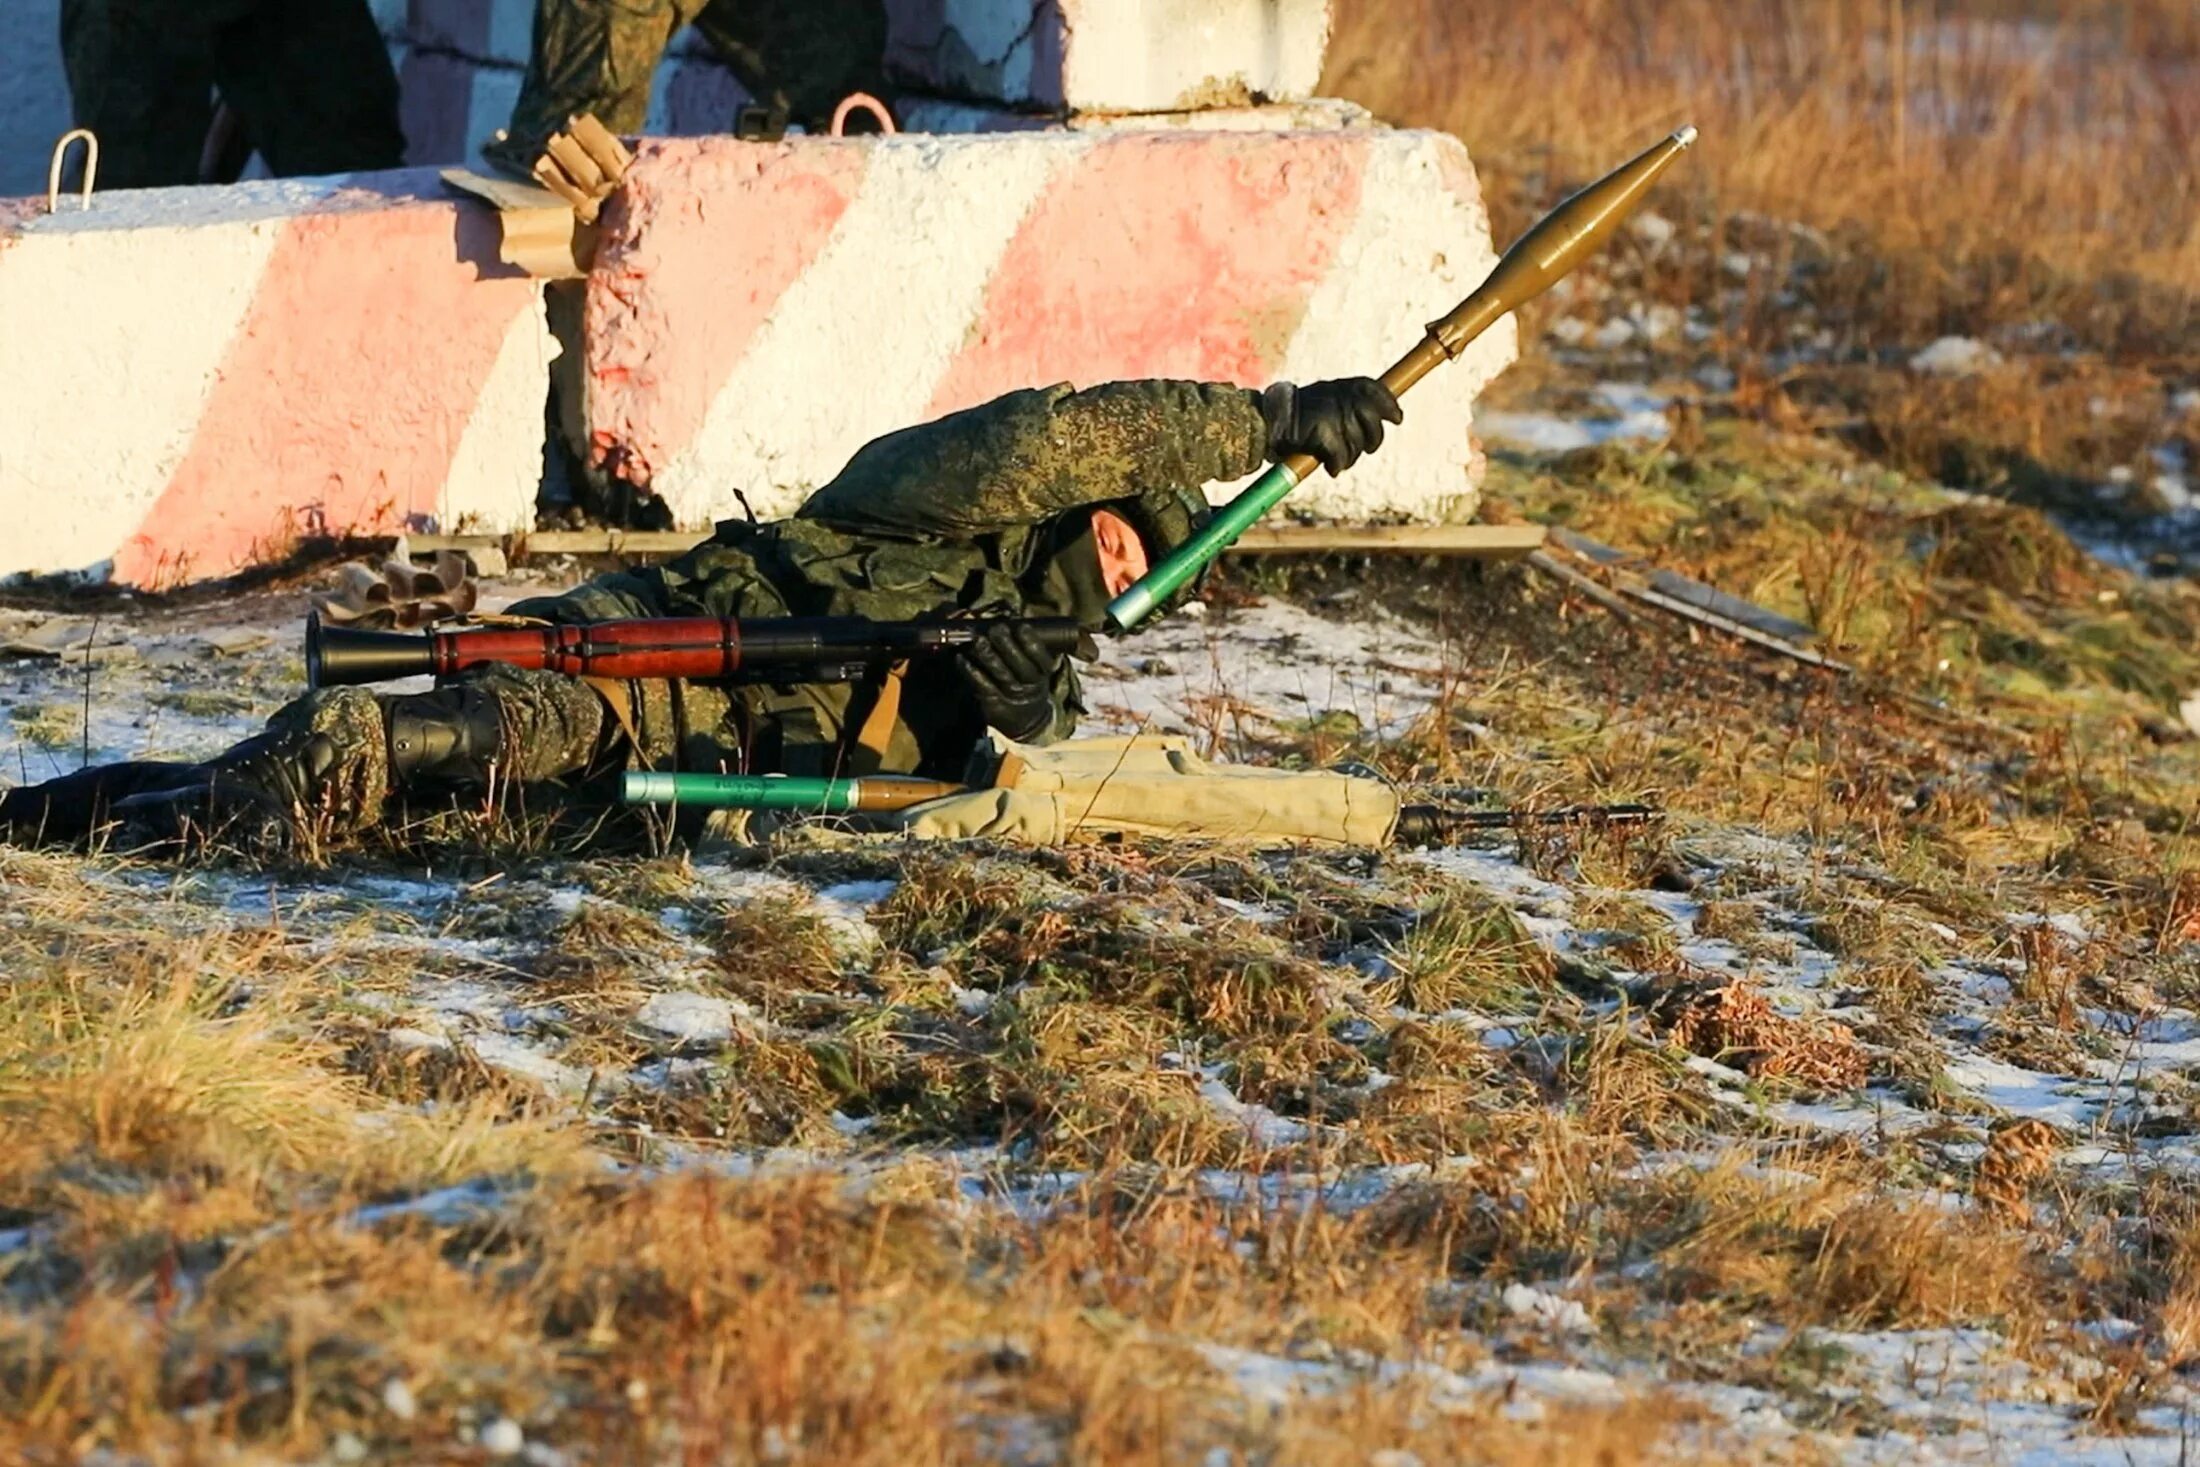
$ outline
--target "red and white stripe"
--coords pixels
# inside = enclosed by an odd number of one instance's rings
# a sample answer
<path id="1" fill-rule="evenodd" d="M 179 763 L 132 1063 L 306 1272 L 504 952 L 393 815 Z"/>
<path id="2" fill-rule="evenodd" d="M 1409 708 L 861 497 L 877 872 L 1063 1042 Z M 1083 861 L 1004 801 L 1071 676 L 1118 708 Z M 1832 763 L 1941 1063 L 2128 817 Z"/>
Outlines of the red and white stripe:
<path id="1" fill-rule="evenodd" d="M 1494 265 L 1486 214 L 1463 148 L 1440 134 L 1364 130 L 1257 134 L 1034 134 L 751 145 L 716 139 L 646 144 L 607 227 L 587 292 L 587 413 L 595 457 L 614 473 L 665 496 L 684 525 L 738 512 L 740 493 L 762 513 L 788 512 L 871 437 L 1027 385 L 1156 375 L 1260 384 L 1381 370 Z M 1471 507 L 1480 467 L 1469 436 L 1473 398 L 1514 355 L 1510 321 L 1414 394 L 1404 429 L 1345 479 L 1307 484 L 1294 501 L 1313 513 L 1440 515 Z"/>
<path id="2" fill-rule="evenodd" d="M 495 222 L 480 209 L 442 197 L 433 175 L 401 174 L 105 195 L 91 211 L 0 213 L 0 322 L 0 494 L 12 521 L 0 544 L 0 575 L 108 570 L 120 581 L 153 586 L 231 572 L 279 553 L 303 533 L 384 533 L 409 526 L 522 528 L 531 522 L 540 471 L 545 384 L 553 347 L 536 283 L 496 264 Z"/>

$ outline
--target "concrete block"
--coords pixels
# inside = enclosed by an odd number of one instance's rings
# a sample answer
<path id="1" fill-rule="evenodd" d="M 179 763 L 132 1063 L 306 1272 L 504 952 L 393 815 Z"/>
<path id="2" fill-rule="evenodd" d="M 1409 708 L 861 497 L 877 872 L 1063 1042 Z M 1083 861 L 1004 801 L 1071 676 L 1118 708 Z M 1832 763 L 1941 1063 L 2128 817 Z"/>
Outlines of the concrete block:
<path id="1" fill-rule="evenodd" d="M 523 67 L 399 41 L 392 48 L 398 56 L 408 163 L 415 166 L 464 164 L 478 167 L 482 144 L 508 124 L 523 80 Z M 706 54 L 684 52 L 670 55 L 658 71 L 645 131 L 654 136 L 692 136 L 729 131 L 739 108 L 751 99 L 728 67 Z"/>
<path id="2" fill-rule="evenodd" d="M 1109 124 L 1074 114 L 1155 113 L 1171 126 L 1325 126 L 1329 123 L 1244 103 L 1306 99 L 1317 81 L 1328 27 L 1328 0 L 890 0 L 889 63 L 916 87 L 990 105 L 961 109 L 915 96 L 901 100 L 911 130 L 945 132 L 1029 128 L 1068 113 L 1074 126 Z M 399 69 L 409 165 L 432 166 L 475 161 L 482 142 L 508 121 L 531 44 L 534 0 L 369 0 Z M 57 40 L 59 0 L 8 0 L 0 6 L 0 197 L 42 192 L 51 144 L 71 123 Z M 664 137 L 723 133 L 749 96 L 691 27 L 675 37 L 657 76 L 646 132 Z"/>
<path id="3" fill-rule="evenodd" d="M 1360 104 L 1333 98 L 1160 113 L 1074 113 L 1063 116 L 911 93 L 898 95 L 892 100 L 902 128 L 909 132 L 953 135 L 1062 129 L 1083 132 L 1164 131 L 1217 132 L 1323 131 L 1380 127 L 1384 126 Z"/>
<path id="4" fill-rule="evenodd" d="M 496 264 L 495 224 L 483 209 L 445 197 L 432 173 L 399 173 L 102 196 L 91 211 L 44 215 L 42 206 L 0 205 L 0 392 L 0 502 L 8 505 L 9 533 L 0 537 L 0 574 L 106 571 L 127 584 L 163 585 L 231 572 L 281 552 L 301 533 L 386 533 L 413 527 L 519 529 L 530 525 L 541 466 L 544 397 L 552 352 L 539 285 Z"/>
<path id="5" fill-rule="evenodd" d="M 764 515 L 789 512 L 869 438 L 1024 386 L 1158 375 L 1260 384 L 1381 371 L 1495 264 L 1481 195 L 1463 146 L 1437 133 L 1367 130 L 1297 133 L 1039 133 L 747 144 L 720 138 L 646 143 L 606 229 L 587 292 L 584 412 L 594 457 L 608 471 L 663 495 L 684 527 L 739 513 L 738 490 Z M 1509 321 L 1413 394 L 1405 427 L 1352 474 L 1303 486 L 1293 502 L 1315 514 L 1445 516 L 1472 508 L 1480 470 L 1469 436 L 1474 396 L 1514 355 Z"/>
<path id="6" fill-rule="evenodd" d="M 1318 80 L 1330 27 L 1329 0 L 885 0 L 889 21 L 888 64 L 913 86 L 966 98 L 1069 111 L 1171 111 L 1310 97 Z M 534 0 L 411 0 L 401 7 L 379 0 L 398 20 L 385 31 L 392 41 L 499 67 L 524 68 L 531 41 Z M 673 38 L 668 61 L 716 59 L 692 27 Z"/>
<path id="7" fill-rule="evenodd" d="M 1318 83 L 1330 28 L 1329 0 L 887 0 L 890 23 L 888 66 L 896 76 L 914 86 L 955 96 L 1059 111 L 1163 112 L 1306 98 Z"/>

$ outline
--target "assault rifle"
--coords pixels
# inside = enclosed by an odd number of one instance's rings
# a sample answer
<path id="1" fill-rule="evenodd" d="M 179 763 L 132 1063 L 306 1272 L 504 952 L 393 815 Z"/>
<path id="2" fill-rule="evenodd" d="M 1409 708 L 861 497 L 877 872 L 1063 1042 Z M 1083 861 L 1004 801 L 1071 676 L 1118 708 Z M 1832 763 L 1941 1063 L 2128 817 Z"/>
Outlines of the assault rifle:
<path id="1" fill-rule="evenodd" d="M 444 677 L 492 664 L 617 679 L 683 678 L 772 682 L 855 682 L 871 677 L 900 661 L 952 654 L 975 643 L 990 627 L 1008 622 L 1027 628 L 1052 655 L 1094 655 L 1090 637 L 1073 618 L 978 618 L 955 620 L 879 621 L 861 617 L 715 618 L 647 618 L 564 625 L 488 626 L 409 635 L 324 625 L 316 614 L 308 618 L 305 656 L 308 685 L 315 688 L 369 684 L 420 675 Z"/>

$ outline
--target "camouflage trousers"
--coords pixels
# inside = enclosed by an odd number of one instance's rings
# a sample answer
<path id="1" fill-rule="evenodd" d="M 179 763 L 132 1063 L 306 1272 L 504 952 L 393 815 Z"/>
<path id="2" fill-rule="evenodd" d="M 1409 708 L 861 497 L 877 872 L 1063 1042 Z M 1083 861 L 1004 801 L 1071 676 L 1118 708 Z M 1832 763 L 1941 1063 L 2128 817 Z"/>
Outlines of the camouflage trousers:
<path id="1" fill-rule="evenodd" d="M 0 841 L 21 844 L 75 844 L 114 824 L 128 837 L 170 840 L 188 824 L 242 836 L 247 844 L 281 844 L 271 827 L 309 828 L 324 838 L 356 834 L 384 820 L 391 802 L 433 804 L 461 795 L 586 784 L 594 777 L 618 771 L 631 757 L 603 696 L 588 685 L 557 674 L 496 667 L 425 694 L 386 697 L 361 688 L 324 688 L 278 709 L 258 734 L 201 763 L 141 761 L 90 767 L 44 783 L 0 792 Z M 457 758 L 423 768 L 399 769 L 392 753 L 392 725 L 409 714 L 412 726 L 458 727 L 480 717 L 494 733 L 494 751 L 481 759 Z M 242 827 L 269 827 L 266 840 Z"/>
<path id="2" fill-rule="evenodd" d="M 355 836 L 389 819 L 490 803 L 500 810 L 552 817 L 571 810 L 590 823 L 618 805 L 617 774 L 634 767 L 709 772 L 763 769 L 814 775 L 875 772 L 879 758 L 843 762 L 852 695 L 842 684 L 736 689 L 708 682 L 653 680 L 616 683 L 585 681 L 556 673 L 496 666 L 465 676 L 428 693 L 389 697 L 354 687 L 309 692 L 275 713 L 261 732 L 202 764 L 139 762 L 93 767 L 38 785 L 0 792 L 0 843 L 70 845 L 118 824 L 127 844 L 175 840 L 188 825 L 251 846 L 279 846 L 301 830 L 327 841 Z M 459 729 L 481 720 L 493 731 L 493 754 L 411 760 L 392 754 L 398 728 Z M 915 768 L 920 754 L 907 726 L 897 725 L 883 754 L 883 766 L 898 773 Z"/>
<path id="3" fill-rule="evenodd" d="M 76 121 L 100 138 L 99 184 L 123 188 L 184 185 L 199 182 L 201 157 L 212 123 L 215 88 L 236 114 L 247 138 L 278 177 L 398 168 L 405 150 L 396 76 L 366 0 L 62 0 L 61 47 Z"/>
<path id="4" fill-rule="evenodd" d="M 654 75 L 675 32 L 692 22 L 731 67 L 743 85 L 762 105 L 784 109 L 793 121 L 821 131 L 839 101 L 850 92 L 882 87 L 886 27 L 883 0 L 537 0 L 530 61 L 506 140 L 484 150 L 490 161 L 525 176 L 548 138 L 576 114 L 591 113 L 614 133 L 637 134 L 645 126 Z"/>

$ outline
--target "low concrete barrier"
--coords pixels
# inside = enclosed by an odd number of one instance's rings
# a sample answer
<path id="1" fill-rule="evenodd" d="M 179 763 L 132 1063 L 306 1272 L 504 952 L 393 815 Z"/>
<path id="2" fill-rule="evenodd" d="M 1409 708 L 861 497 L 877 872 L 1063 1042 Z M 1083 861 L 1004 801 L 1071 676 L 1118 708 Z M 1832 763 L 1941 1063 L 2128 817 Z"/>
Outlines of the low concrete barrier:
<path id="1" fill-rule="evenodd" d="M 1155 375 L 1260 384 L 1380 370 L 1493 264 L 1486 218 L 1465 150 L 1444 135 L 1358 128 L 1274 132 L 1068 131 L 747 144 L 724 138 L 649 141 L 606 218 L 596 267 L 584 284 L 583 413 L 591 455 L 610 473 L 664 496 L 686 528 L 740 512 L 787 513 L 871 437 L 1029 385 Z M 495 218 L 415 172 L 98 195 L 89 211 L 0 202 L 0 497 L 12 519 L 0 542 L 0 575 L 91 572 L 150 587 L 233 573 L 314 534 L 520 530 L 532 523 L 553 354 L 540 285 L 497 264 Z M 1307 484 L 1293 503 L 1328 517 L 1458 518 L 1473 508 L 1481 468 L 1470 434 L 1474 397 L 1515 350 L 1509 322 L 1413 396 L 1405 428 L 1349 476 Z"/>
<path id="2" fill-rule="evenodd" d="M 1319 79 L 1330 26 L 1329 0 L 886 0 L 890 22 L 887 64 L 900 80 L 921 88 L 975 100 L 1070 112 L 1162 112 L 1308 98 Z"/>
<path id="3" fill-rule="evenodd" d="M 606 226 L 586 304 L 585 414 L 593 458 L 614 475 L 663 495 L 684 527 L 738 513 L 742 495 L 763 515 L 789 511 L 872 436 L 1027 385 L 1151 375 L 1261 383 L 1380 371 L 1477 283 L 1494 262 L 1484 206 L 1464 148 L 1438 133 L 1367 130 L 1286 133 L 1046 133 L 753 145 L 718 139 L 646 143 Z M 1322 515 L 1442 517 L 1472 509 L 1480 472 L 1470 435 L 1473 398 L 1515 353 L 1509 321 L 1413 396 L 1406 424 L 1383 451 L 1340 480 L 1316 479 L 1293 502 Z"/>
<path id="4" fill-rule="evenodd" d="M 539 482 L 547 374 L 553 349 L 537 284 L 496 264 L 494 220 L 482 209 L 443 197 L 432 174 L 405 173 L 100 195 L 91 211 L 44 214 L 43 201 L 0 206 L 0 495 L 10 521 L 0 540 L 0 574 L 106 571 L 125 583 L 161 585 L 228 573 L 281 552 L 301 534 L 392 531 L 408 527 L 515 529 L 530 525 Z"/>

